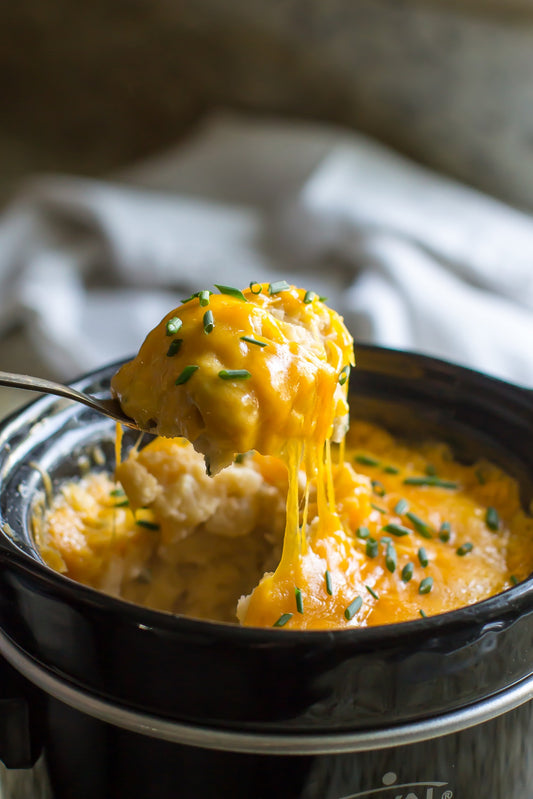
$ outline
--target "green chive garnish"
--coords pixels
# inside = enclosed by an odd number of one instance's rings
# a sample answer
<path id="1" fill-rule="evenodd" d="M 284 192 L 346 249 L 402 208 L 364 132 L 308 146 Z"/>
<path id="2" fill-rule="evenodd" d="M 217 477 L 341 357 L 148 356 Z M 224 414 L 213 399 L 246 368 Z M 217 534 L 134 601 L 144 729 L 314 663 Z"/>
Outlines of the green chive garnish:
<path id="1" fill-rule="evenodd" d="M 240 453 L 235 456 L 234 462 L 238 464 L 242 464 L 244 461 L 245 457 L 245 453 Z"/>
<path id="2" fill-rule="evenodd" d="M 344 611 L 344 616 L 348 621 L 352 619 L 360 609 L 363 603 L 362 597 L 359 594 L 350 604 Z"/>
<path id="3" fill-rule="evenodd" d="M 379 466 L 379 460 L 371 456 L 363 454 L 359 454 L 354 457 L 354 460 L 358 463 L 362 465 L 373 466 Z"/>
<path id="4" fill-rule="evenodd" d="M 272 295 L 279 293 L 286 290 L 290 290 L 290 285 L 284 280 L 280 280 L 269 284 L 269 294 Z"/>
<path id="5" fill-rule="evenodd" d="M 450 522 L 444 521 L 441 525 L 439 533 L 439 538 L 442 542 L 446 543 L 450 540 L 451 532 L 451 526 Z"/>
<path id="6" fill-rule="evenodd" d="M 125 492 L 124 492 L 123 488 L 116 488 L 110 491 L 110 496 L 116 497 L 120 496 L 124 496 Z"/>
<path id="7" fill-rule="evenodd" d="M 319 296 L 319 301 L 324 302 L 324 303 L 328 301 L 328 298 L 324 296 Z"/>
<path id="8" fill-rule="evenodd" d="M 397 524 L 393 523 L 389 523 L 382 528 L 385 532 L 390 533 L 397 537 L 401 537 L 405 536 L 410 535 L 412 531 L 408 528 L 402 525 Z"/>
<path id="9" fill-rule="evenodd" d="M 182 371 L 176 380 L 174 385 L 181 385 L 187 382 L 195 372 L 199 369 L 199 365 L 187 365 Z"/>
<path id="10" fill-rule="evenodd" d="M 420 583 L 419 588 L 419 594 L 426 594 L 432 591 L 433 583 L 433 577 L 429 576 L 423 579 Z"/>
<path id="11" fill-rule="evenodd" d="M 466 543 L 462 545 L 456 549 L 456 554 L 460 556 L 464 556 L 469 553 L 473 550 L 473 544 L 469 542 L 466 542 Z"/>
<path id="12" fill-rule="evenodd" d="M 183 339 L 174 339 L 171 343 L 168 349 L 167 354 L 168 357 L 171 357 L 177 354 L 179 351 L 183 342 Z"/>
<path id="13" fill-rule="evenodd" d="M 395 570 L 397 565 L 397 556 L 396 551 L 392 543 L 388 543 L 386 552 L 385 561 L 386 567 L 392 574 Z"/>
<path id="14" fill-rule="evenodd" d="M 332 581 L 331 575 L 328 569 L 325 573 L 326 590 L 329 596 L 333 594 Z"/>
<path id="15" fill-rule="evenodd" d="M 419 613 L 422 618 L 427 618 L 427 614 L 423 609 L 419 609 Z"/>
<path id="16" fill-rule="evenodd" d="M 402 568 L 401 574 L 401 578 L 403 582 L 407 583 L 412 579 L 414 571 L 414 567 L 413 563 L 409 562 Z"/>
<path id="17" fill-rule="evenodd" d="M 368 539 L 369 535 L 370 535 L 369 530 L 366 526 L 359 526 L 356 532 L 356 536 L 361 539 Z"/>
<path id="18" fill-rule="evenodd" d="M 371 507 L 375 510 L 379 512 L 381 514 L 385 514 L 387 513 L 386 509 L 383 508 L 373 503 L 370 503 Z"/>
<path id="19" fill-rule="evenodd" d="M 374 493 L 381 497 L 385 495 L 386 491 L 384 486 L 380 481 L 376 480 L 372 480 L 371 482 L 372 488 Z"/>
<path id="20" fill-rule="evenodd" d="M 267 342 L 265 342 L 259 341 L 251 337 L 247 336 L 241 336 L 240 339 L 248 343 L 256 345 L 261 347 L 265 347 L 267 346 Z"/>
<path id="21" fill-rule="evenodd" d="M 203 322 L 204 332 L 207 334 L 211 333 L 214 328 L 215 324 L 213 314 L 210 309 L 206 311 L 203 317 Z"/>
<path id="22" fill-rule="evenodd" d="M 497 531 L 499 529 L 500 521 L 498 513 L 494 507 L 490 506 L 487 509 L 485 518 L 486 524 L 489 529 L 493 531 Z"/>
<path id="23" fill-rule="evenodd" d="M 380 540 L 380 543 L 384 545 L 391 543 L 392 539 L 388 536 L 382 536 Z"/>
<path id="24" fill-rule="evenodd" d="M 244 369 L 239 369 L 237 370 L 223 370 L 219 371 L 218 375 L 221 379 L 226 380 L 231 380 L 233 379 L 238 380 L 243 379 L 247 379 L 251 378 L 251 374 L 248 370 Z"/>
<path id="25" fill-rule="evenodd" d="M 394 512 L 399 515 L 403 515 L 409 508 L 409 504 L 407 500 L 403 498 L 401 498 L 397 503 L 394 509 Z"/>
<path id="26" fill-rule="evenodd" d="M 432 539 L 432 534 L 431 529 L 428 524 L 415 514 L 411 512 L 407 512 L 406 515 L 413 525 L 416 531 L 426 539 Z"/>
<path id="27" fill-rule="evenodd" d="M 424 547 L 420 547 L 418 551 L 418 558 L 420 563 L 423 568 L 427 567 L 429 563 L 429 559 L 428 558 L 427 553 Z"/>
<path id="28" fill-rule="evenodd" d="M 145 520 L 140 519 L 135 521 L 135 524 L 146 529 L 153 530 L 155 531 L 160 529 L 160 527 L 157 523 L 146 520 Z"/>
<path id="29" fill-rule="evenodd" d="M 302 594 L 300 589 L 297 587 L 295 587 L 295 594 L 297 611 L 301 614 L 304 614 L 303 599 Z"/>
<path id="30" fill-rule="evenodd" d="M 182 326 L 182 320 L 175 316 L 168 320 L 166 324 L 166 335 L 169 336 L 175 335 L 180 329 Z"/>
<path id="31" fill-rule="evenodd" d="M 189 302 L 198 297 L 198 293 L 193 293 L 188 297 L 184 299 L 181 300 L 182 304 L 185 304 Z"/>
<path id="32" fill-rule="evenodd" d="M 129 506 L 129 500 L 127 499 L 122 500 L 122 501 L 115 503 L 113 507 L 119 508 L 120 507 L 125 507 Z"/>
<path id="33" fill-rule="evenodd" d="M 198 293 L 198 297 L 200 306 L 204 307 L 208 305 L 209 304 L 209 300 L 211 293 L 209 290 L 203 290 Z"/>
<path id="34" fill-rule="evenodd" d="M 516 586 L 519 582 L 518 578 L 514 575 L 511 575 L 510 577 L 510 581 L 513 586 Z"/>
<path id="35" fill-rule="evenodd" d="M 247 302 L 246 298 L 241 290 L 233 287 L 215 284 L 215 286 L 220 292 L 222 294 L 228 295 L 236 299 L 238 299 L 244 302 Z"/>
<path id="36" fill-rule="evenodd" d="M 392 474 L 395 475 L 399 473 L 399 469 L 396 467 L 392 465 L 388 465 L 384 467 L 383 466 L 383 471 L 388 474 Z"/>
<path id="37" fill-rule="evenodd" d="M 273 625 L 273 627 L 282 627 L 286 625 L 288 621 L 292 618 L 293 614 L 291 613 L 283 613 L 279 618 Z"/>
<path id="38" fill-rule="evenodd" d="M 379 600 L 379 596 L 369 585 L 365 585 L 366 588 L 371 595 L 372 596 L 377 600 Z"/>
<path id="39" fill-rule="evenodd" d="M 250 290 L 252 294 L 257 295 L 261 293 L 262 293 L 262 285 L 255 281 L 251 281 L 249 285 Z M 257 287 L 257 290 L 254 290 L 254 287 Z"/>
<path id="40" fill-rule="evenodd" d="M 339 375 L 338 381 L 341 386 L 345 384 L 349 377 L 350 373 L 350 365 L 346 365 L 341 371 Z"/>
<path id="41" fill-rule="evenodd" d="M 478 483 L 482 485 L 486 483 L 486 479 L 483 472 L 482 471 L 480 467 L 475 470 L 475 474 L 477 481 L 478 479 Z"/>
<path id="42" fill-rule="evenodd" d="M 303 304 L 308 304 L 312 302 L 318 296 L 314 291 L 308 290 L 307 290 L 305 294 L 303 302 L 305 303 Z"/>
<path id="43" fill-rule="evenodd" d="M 367 557 L 372 558 L 377 557 L 379 550 L 378 542 L 373 538 L 369 537 L 366 542 L 366 553 Z"/>
<path id="44" fill-rule="evenodd" d="M 449 489 L 458 489 L 458 484 L 452 481 L 441 479 L 435 476 L 415 476 L 404 479 L 404 484 L 409 485 L 421 486 L 438 487 Z"/>
<path id="45" fill-rule="evenodd" d="M 425 469 L 425 471 L 426 475 L 431 476 L 436 476 L 437 472 L 435 466 L 432 464 L 428 464 Z"/>

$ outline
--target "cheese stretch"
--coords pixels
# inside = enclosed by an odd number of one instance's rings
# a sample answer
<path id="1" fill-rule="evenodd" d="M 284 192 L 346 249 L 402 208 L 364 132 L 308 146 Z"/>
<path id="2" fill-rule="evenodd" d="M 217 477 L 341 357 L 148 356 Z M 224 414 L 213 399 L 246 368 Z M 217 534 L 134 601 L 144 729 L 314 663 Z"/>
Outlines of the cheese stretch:
<path id="1" fill-rule="evenodd" d="M 47 563 L 84 583 L 154 608 L 214 620 L 288 629 L 332 629 L 390 623 L 439 613 L 476 602 L 510 587 L 533 571 L 533 521 L 521 508 L 517 483 L 497 467 L 482 461 L 472 465 L 457 464 L 445 444 L 412 446 L 371 425 L 355 420 L 346 443 L 348 375 L 353 362 L 353 342 L 340 317 L 313 293 L 282 284 L 252 284 L 244 292 L 221 286 L 218 293 L 199 292 L 169 314 L 148 336 L 137 357 L 119 370 L 111 385 L 127 414 L 160 436 L 118 465 L 114 477 L 93 473 L 76 483 L 68 483 L 42 518 L 36 514 L 36 537 Z"/>

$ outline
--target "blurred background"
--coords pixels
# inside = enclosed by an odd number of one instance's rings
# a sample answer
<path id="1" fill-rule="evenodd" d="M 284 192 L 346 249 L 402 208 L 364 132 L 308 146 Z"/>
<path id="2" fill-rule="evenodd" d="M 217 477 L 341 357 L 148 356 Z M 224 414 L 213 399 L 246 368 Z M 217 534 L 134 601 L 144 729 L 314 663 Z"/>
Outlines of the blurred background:
<path id="1" fill-rule="evenodd" d="M 117 177 L 132 164 L 179 145 L 213 109 L 229 109 L 254 115 L 326 122 L 363 133 L 424 165 L 495 197 L 527 213 L 533 210 L 533 3 L 529 0 L 206 0 L 96 0 L 82 5 L 62 0 L 22 0 L 2 7 L 0 30 L 0 201 L 6 211 L 29 175 L 59 173 L 105 179 Z M 0 368 L 48 374 L 54 371 L 30 346 L 16 319 L 0 338 Z M 20 400 L 20 396 L 1 390 L 0 414 Z"/>

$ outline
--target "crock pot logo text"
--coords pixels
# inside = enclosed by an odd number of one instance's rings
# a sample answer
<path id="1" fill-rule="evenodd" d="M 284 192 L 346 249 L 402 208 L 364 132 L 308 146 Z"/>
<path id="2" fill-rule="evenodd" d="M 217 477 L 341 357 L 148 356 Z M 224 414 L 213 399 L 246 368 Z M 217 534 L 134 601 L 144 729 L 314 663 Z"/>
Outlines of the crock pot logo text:
<path id="1" fill-rule="evenodd" d="M 383 775 L 381 787 L 363 791 L 340 797 L 340 799 L 364 799 L 367 797 L 373 797 L 373 799 L 454 799 L 454 794 L 446 782 L 433 781 L 398 784 L 396 774 L 392 772 L 388 772 Z"/>

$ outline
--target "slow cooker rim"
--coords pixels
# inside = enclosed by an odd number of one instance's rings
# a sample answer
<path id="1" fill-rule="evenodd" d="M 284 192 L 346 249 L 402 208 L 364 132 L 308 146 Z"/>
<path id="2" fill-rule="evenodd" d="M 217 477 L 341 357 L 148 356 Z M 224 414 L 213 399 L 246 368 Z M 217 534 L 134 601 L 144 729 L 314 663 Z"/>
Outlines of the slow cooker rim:
<path id="1" fill-rule="evenodd" d="M 131 622 L 170 632 L 177 625 L 199 633 L 203 630 L 216 633 L 222 638 L 236 635 L 252 641 L 267 636 L 269 640 L 292 643 L 304 641 L 311 642 L 315 637 L 323 641 L 326 635 L 344 643 L 348 639 L 357 637 L 361 645 L 372 644 L 378 641 L 388 642 L 390 638 L 399 639 L 398 632 L 408 637 L 421 632 L 436 632 L 449 634 L 475 622 L 485 625 L 496 619 L 501 620 L 503 609 L 506 617 L 520 615 L 533 599 L 533 574 L 519 584 L 476 603 L 424 618 L 359 628 L 323 630 L 289 630 L 273 628 L 245 627 L 235 623 L 197 619 L 144 607 L 84 585 L 55 571 L 42 560 L 36 547 L 31 555 L 21 548 L 0 527 L 0 551 L 16 560 L 19 566 L 29 569 L 43 584 L 51 581 L 60 592 L 72 592 L 82 601 L 105 610 L 113 609 L 119 614 L 128 616 Z M 513 389 L 533 404 L 533 390 L 509 382 L 465 366 L 414 351 L 369 344 L 357 344 L 355 349 L 370 353 L 390 354 L 394 357 L 406 356 L 427 368 L 446 372 L 451 368 L 455 374 L 481 380 L 497 389 Z M 27 416 L 35 415 L 35 411 L 57 402 L 57 397 L 48 394 L 31 401 L 0 421 L 0 439 L 9 434 L 11 425 L 22 425 Z M 120 359 L 81 376 L 69 384 L 76 389 L 83 391 L 86 385 L 107 377 L 127 359 Z M 77 410 L 73 404 L 73 414 Z"/>

